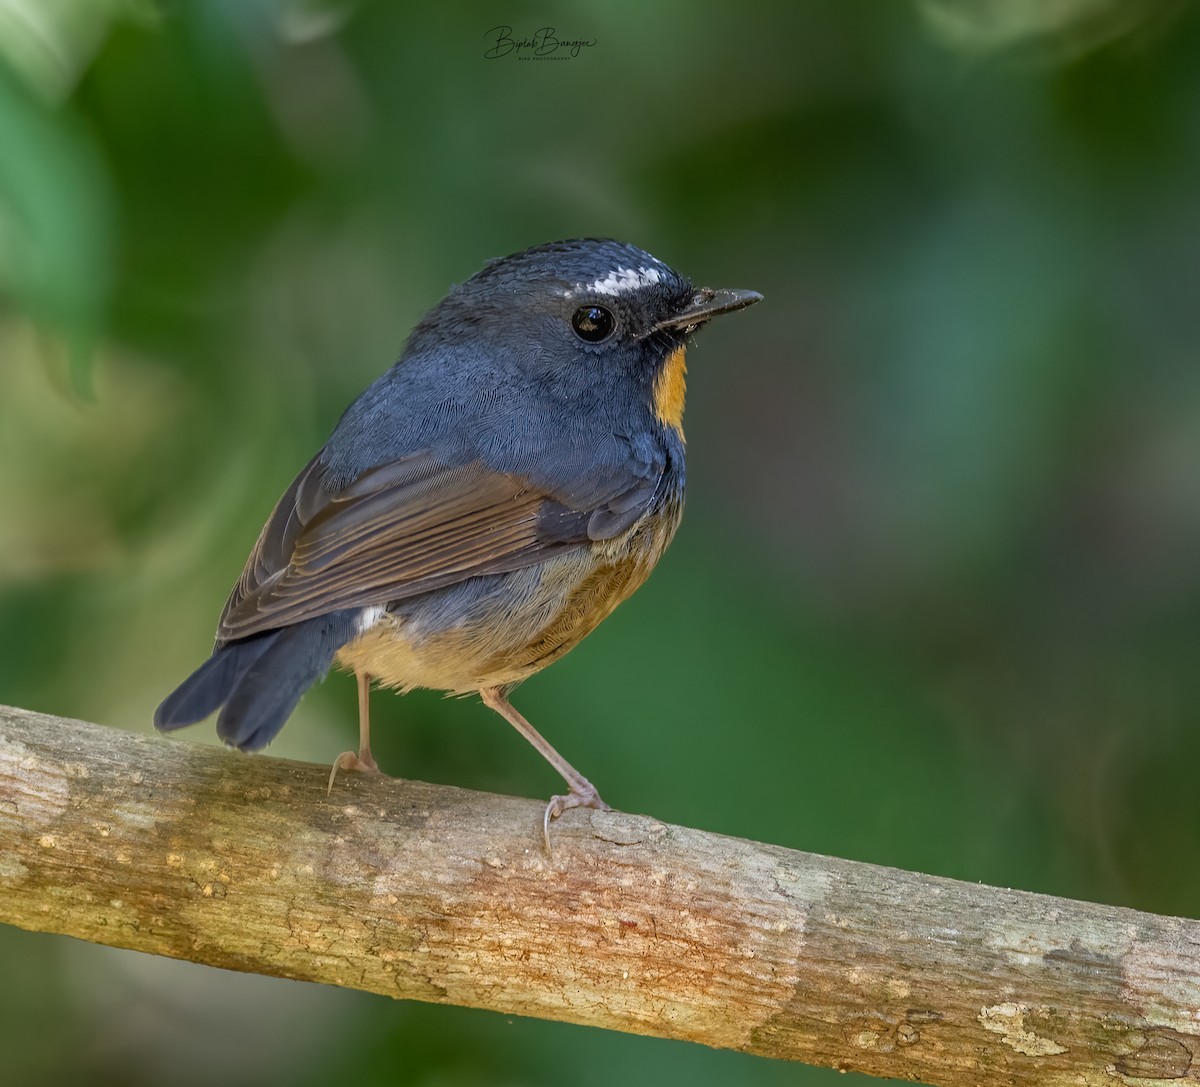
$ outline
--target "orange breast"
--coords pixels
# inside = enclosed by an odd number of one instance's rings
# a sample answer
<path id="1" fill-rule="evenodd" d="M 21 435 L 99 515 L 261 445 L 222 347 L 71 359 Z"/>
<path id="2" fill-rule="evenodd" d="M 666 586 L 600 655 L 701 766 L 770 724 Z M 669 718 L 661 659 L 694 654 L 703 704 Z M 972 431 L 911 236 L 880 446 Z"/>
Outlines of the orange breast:
<path id="1" fill-rule="evenodd" d="M 682 439 L 682 421 L 685 403 L 686 385 L 686 354 L 684 346 L 680 346 L 672 352 L 664 363 L 655 381 L 653 390 L 654 410 L 659 421 L 677 431 Z"/>

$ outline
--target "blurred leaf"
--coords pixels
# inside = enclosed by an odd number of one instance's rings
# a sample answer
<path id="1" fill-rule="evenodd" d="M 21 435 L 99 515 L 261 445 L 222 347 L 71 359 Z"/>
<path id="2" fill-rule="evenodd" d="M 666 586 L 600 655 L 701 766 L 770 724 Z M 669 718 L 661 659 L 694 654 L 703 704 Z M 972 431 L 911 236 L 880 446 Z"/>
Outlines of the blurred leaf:
<path id="1" fill-rule="evenodd" d="M 113 22 L 121 18 L 135 18 L 143 22 L 155 18 L 156 7 L 152 0 L 0 0 L 0 53 L 36 92 L 48 103 L 61 103 L 73 89 L 83 71 L 100 48 Z"/>
<path id="2" fill-rule="evenodd" d="M 982 55 L 1022 46 L 1046 49 L 1057 60 L 1071 59 L 1154 24 L 1159 25 L 1182 10 L 1185 0 L 917 0 L 918 8 L 934 36 L 949 47 L 967 54 Z"/>
<path id="3" fill-rule="evenodd" d="M 0 288 L 37 319 L 61 335 L 67 347 L 72 376 L 78 392 L 88 388 L 87 359 L 99 330 L 99 323 L 110 280 L 109 263 L 113 214 L 106 171 L 81 123 L 63 107 L 56 111 L 35 101 L 4 64 L 0 62 L 0 146 L 20 152 L 0 154 Z"/>

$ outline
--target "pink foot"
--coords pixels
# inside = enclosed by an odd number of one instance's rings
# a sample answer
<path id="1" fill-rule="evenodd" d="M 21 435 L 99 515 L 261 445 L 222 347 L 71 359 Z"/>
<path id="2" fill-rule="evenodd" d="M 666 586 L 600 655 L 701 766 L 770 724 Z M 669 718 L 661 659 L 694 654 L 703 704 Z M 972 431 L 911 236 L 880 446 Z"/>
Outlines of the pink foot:
<path id="1" fill-rule="evenodd" d="M 553 855 L 550 839 L 550 823 L 565 811 L 572 808 L 583 807 L 601 811 L 612 811 L 611 806 L 604 802 L 595 787 L 584 778 L 577 786 L 573 784 L 570 793 L 563 795 L 557 795 L 551 798 L 545 810 L 543 822 L 544 839 L 548 855 Z"/>
<path id="2" fill-rule="evenodd" d="M 327 789 L 327 795 L 331 794 L 338 770 L 379 773 L 378 765 L 368 750 L 360 753 L 349 751 L 343 752 L 335 761 L 331 769 Z"/>

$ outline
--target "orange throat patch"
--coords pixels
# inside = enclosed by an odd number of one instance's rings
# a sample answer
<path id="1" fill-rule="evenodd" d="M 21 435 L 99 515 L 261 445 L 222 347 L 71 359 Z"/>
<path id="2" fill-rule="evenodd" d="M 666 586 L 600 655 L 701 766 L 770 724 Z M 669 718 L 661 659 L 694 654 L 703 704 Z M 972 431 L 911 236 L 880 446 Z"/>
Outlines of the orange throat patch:
<path id="1" fill-rule="evenodd" d="M 659 421 L 677 431 L 683 438 L 682 421 L 684 411 L 686 390 L 686 352 L 684 346 L 679 346 L 668 356 L 655 380 L 653 391 L 653 403 L 655 414 Z"/>

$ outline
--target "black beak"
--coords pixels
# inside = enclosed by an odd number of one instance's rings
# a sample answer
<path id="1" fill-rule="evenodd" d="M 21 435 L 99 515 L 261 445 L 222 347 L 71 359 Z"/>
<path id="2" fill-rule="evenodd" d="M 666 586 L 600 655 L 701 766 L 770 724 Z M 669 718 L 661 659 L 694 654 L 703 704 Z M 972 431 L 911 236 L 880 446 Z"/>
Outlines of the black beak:
<path id="1" fill-rule="evenodd" d="M 718 289 L 700 288 L 695 293 L 687 306 L 671 317 L 658 323 L 654 329 L 682 329 L 686 334 L 716 316 L 745 308 L 762 300 L 763 296 L 758 292 L 747 290 Z"/>

